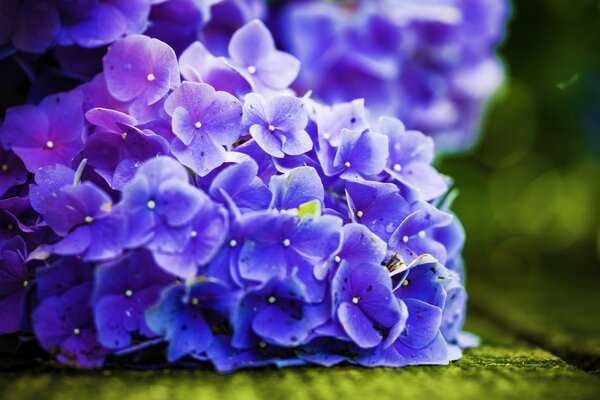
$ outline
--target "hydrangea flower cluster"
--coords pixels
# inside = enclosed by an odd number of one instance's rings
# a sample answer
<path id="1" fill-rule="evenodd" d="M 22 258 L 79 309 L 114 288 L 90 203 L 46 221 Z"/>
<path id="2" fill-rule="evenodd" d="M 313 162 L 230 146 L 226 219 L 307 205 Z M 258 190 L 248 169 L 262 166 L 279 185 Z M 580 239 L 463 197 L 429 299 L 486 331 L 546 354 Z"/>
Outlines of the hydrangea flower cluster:
<path id="1" fill-rule="evenodd" d="M 450 152 L 465 150 L 474 144 L 478 136 L 480 121 L 487 101 L 503 81 L 503 68 L 494 53 L 495 48 L 502 39 L 509 10 L 508 0 L 352 0 L 336 2 L 327 2 L 319 0 L 295 0 L 285 6 L 277 22 L 286 50 L 298 57 L 304 66 L 296 86 L 299 90 L 312 90 L 317 99 L 327 102 L 349 101 L 359 97 L 367 99 L 373 114 L 398 116 L 409 128 L 419 130 L 434 137 L 439 150 Z"/>
<path id="2" fill-rule="evenodd" d="M 39 104 L 9 108 L 1 130 L 0 211 L 0 334 L 19 333 L 24 338 L 31 336 L 60 362 L 81 367 L 98 367 L 115 363 L 155 365 L 157 354 L 165 363 L 189 366 L 209 361 L 220 372 L 271 364 L 279 366 L 314 364 L 329 366 L 344 362 L 366 366 L 445 364 L 460 357 L 462 348 L 473 342 L 462 331 L 466 303 L 461 257 L 464 236 L 460 223 L 450 211 L 450 180 L 431 166 L 434 155 L 433 139 L 408 129 L 396 118 L 383 118 L 372 124 L 362 99 L 328 106 L 288 89 L 300 71 L 300 61 L 277 48 L 269 30 L 257 19 L 233 33 L 225 56 L 217 56 L 198 41 L 179 55 L 163 41 L 134 33 L 113 43 L 103 59 L 103 73 L 72 91 L 50 96 Z"/>
<path id="3" fill-rule="evenodd" d="M 30 53 L 43 53 L 54 46 L 77 46 L 83 48 L 95 48 L 108 45 L 127 35 L 145 32 L 150 36 L 164 39 L 177 48 L 197 39 L 198 30 L 204 28 L 211 18 L 211 13 L 216 12 L 217 20 L 224 20 L 227 14 L 228 24 L 216 23 L 209 27 L 205 34 L 215 39 L 214 43 L 222 43 L 225 37 L 229 37 L 231 29 L 242 25 L 254 16 L 261 16 L 264 12 L 264 3 L 260 0 L 79 0 L 0 0 L 0 45 L 7 45 L 19 51 Z"/>

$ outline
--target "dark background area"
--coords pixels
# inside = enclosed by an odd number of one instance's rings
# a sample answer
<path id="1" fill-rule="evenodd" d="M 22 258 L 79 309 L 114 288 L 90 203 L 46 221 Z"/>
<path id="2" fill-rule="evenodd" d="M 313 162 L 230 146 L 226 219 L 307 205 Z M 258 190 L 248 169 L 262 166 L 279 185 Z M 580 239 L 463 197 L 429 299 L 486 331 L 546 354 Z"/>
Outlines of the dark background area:
<path id="1" fill-rule="evenodd" d="M 534 340 L 551 342 L 549 346 L 563 346 L 565 340 L 584 352 L 590 349 L 598 353 L 600 338 L 600 1 L 523 0 L 515 2 L 506 40 L 499 53 L 505 62 L 507 77 L 504 85 L 489 108 L 479 144 L 468 155 L 447 157 L 439 162 L 440 170 L 454 178 L 460 193 L 453 208 L 461 219 L 467 232 L 467 242 L 464 255 L 467 267 L 472 310 L 490 315 Z"/>

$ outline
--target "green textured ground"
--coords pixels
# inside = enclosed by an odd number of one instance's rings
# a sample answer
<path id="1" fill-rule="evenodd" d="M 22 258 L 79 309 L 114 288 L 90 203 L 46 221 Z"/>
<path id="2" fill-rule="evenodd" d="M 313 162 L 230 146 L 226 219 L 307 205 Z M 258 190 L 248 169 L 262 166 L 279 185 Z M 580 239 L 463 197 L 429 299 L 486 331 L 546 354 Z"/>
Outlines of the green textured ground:
<path id="1" fill-rule="evenodd" d="M 0 397 L 4 400 L 45 399 L 121 399 L 241 399 L 365 399 L 386 398 L 429 399 L 442 398 L 447 399 L 600 399 L 600 376 L 573 367 L 546 351 L 519 340 L 504 329 L 479 317 L 470 317 L 469 328 L 483 336 L 483 346 L 468 351 L 463 359 L 449 366 L 394 369 L 381 368 L 365 369 L 352 367 L 288 369 L 284 370 L 266 369 L 240 372 L 232 375 L 219 375 L 210 371 L 170 370 L 151 372 L 112 370 L 100 372 L 78 371 L 41 367 L 0 374 Z"/>

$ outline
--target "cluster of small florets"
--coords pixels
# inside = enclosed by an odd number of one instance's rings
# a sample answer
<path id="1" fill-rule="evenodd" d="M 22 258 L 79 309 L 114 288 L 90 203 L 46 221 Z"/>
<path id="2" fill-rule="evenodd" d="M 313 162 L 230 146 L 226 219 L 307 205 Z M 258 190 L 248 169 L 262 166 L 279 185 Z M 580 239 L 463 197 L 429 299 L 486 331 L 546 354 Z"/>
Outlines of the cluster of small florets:
<path id="1" fill-rule="evenodd" d="M 54 47 L 74 46 L 84 48 L 95 48 L 108 45 L 127 35 L 145 33 L 151 36 L 168 40 L 172 47 L 178 47 L 188 41 L 194 41 L 201 29 L 205 28 L 215 12 L 218 20 L 228 19 L 229 24 L 217 22 L 217 26 L 202 33 L 222 42 L 222 34 L 228 31 L 228 26 L 237 26 L 250 16 L 261 16 L 265 7 L 264 0 L 76 0 L 0 0 L 0 45 L 8 45 L 19 51 L 29 53 L 43 53 Z"/>
<path id="2" fill-rule="evenodd" d="M 503 69 L 494 51 L 503 37 L 505 24 L 510 10 L 508 0 L 353 0 L 334 2 L 318 0 L 295 0 L 286 4 L 279 18 L 280 35 L 288 51 L 300 58 L 303 67 L 296 87 L 305 90 L 310 89 L 318 99 L 327 102 L 348 101 L 355 98 L 365 98 L 373 114 L 398 116 L 410 129 L 417 129 L 435 137 L 438 150 L 450 152 L 468 149 L 478 137 L 481 116 L 490 97 L 502 82 Z"/>
<path id="3" fill-rule="evenodd" d="M 256 19 L 233 34 L 226 57 L 216 57 L 197 41 L 178 57 L 167 43 L 134 34 L 112 44 L 103 60 L 104 72 L 71 92 L 48 96 L 41 104 L 9 108 L 1 131 L 0 210 L 0 332 L 32 336 L 61 362 L 90 368 L 124 360 L 144 360 L 144 354 L 162 353 L 168 363 L 211 362 L 219 372 L 271 364 L 280 366 L 313 363 L 327 366 L 342 362 L 371 366 L 443 364 L 460 357 L 466 294 L 461 282 L 461 252 L 464 236 L 458 220 L 448 211 L 450 181 L 431 165 L 434 155 L 433 140 L 389 117 L 370 121 L 362 99 L 326 107 L 307 96 L 299 98 L 288 88 L 300 70 L 299 60 L 278 50 L 268 29 Z"/>

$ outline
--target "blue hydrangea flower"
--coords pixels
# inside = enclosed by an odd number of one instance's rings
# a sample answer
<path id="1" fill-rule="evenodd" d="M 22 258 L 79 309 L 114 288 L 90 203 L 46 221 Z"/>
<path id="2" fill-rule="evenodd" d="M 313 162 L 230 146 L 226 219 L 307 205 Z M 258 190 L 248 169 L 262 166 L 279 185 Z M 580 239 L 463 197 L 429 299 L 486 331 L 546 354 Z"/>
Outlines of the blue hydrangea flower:
<path id="1" fill-rule="evenodd" d="M 273 176 L 270 181 L 269 188 L 273 194 L 273 198 L 270 207 L 281 210 L 289 210 L 296 209 L 310 202 L 316 201 L 322 206 L 325 197 L 323 184 L 316 170 L 311 167 L 299 167 L 281 175 Z"/>
<path id="2" fill-rule="evenodd" d="M 408 365 L 433 364 L 446 364 L 450 361 L 448 347 L 440 331 L 442 314 L 446 299 L 445 283 L 449 281 L 450 277 L 446 269 L 431 257 L 425 256 L 410 265 L 407 272 L 400 281 L 394 293 L 407 307 L 408 315 L 405 326 L 398 337 L 392 345 L 361 357 L 360 363 L 369 366 L 392 366 L 396 367 Z"/>
<path id="3" fill-rule="evenodd" d="M 447 226 L 452 223 L 453 216 L 437 209 L 428 203 L 422 202 L 416 202 L 411 205 L 411 212 L 398 226 L 393 232 L 388 241 L 389 249 L 400 257 L 404 262 L 409 263 L 422 254 L 429 254 L 436 258 L 440 263 L 444 264 L 447 259 L 447 254 L 446 247 L 435 239 L 431 234 L 434 229 Z"/>
<path id="4" fill-rule="evenodd" d="M 389 157 L 385 171 L 395 180 L 408 190 L 412 197 L 425 201 L 429 201 L 437 198 L 447 192 L 448 188 L 447 180 L 432 166 L 434 155 L 434 143 L 432 139 L 417 131 L 406 131 L 402 122 L 392 118 L 380 118 L 378 130 L 388 137 L 389 149 Z"/>
<path id="5" fill-rule="evenodd" d="M 344 3 L 296 0 L 286 4 L 275 17 L 284 49 L 300 59 L 302 66 L 295 88 L 301 93 L 312 89 L 315 99 L 329 103 L 365 98 L 374 118 L 384 115 L 397 116 L 411 128 L 435 137 L 439 150 L 456 152 L 468 149 L 478 137 L 480 121 L 487 102 L 503 81 L 503 68 L 494 51 L 503 37 L 510 6 L 507 0 L 427 1 L 404 1 L 400 3 L 388 0 L 365 1 L 353 0 Z"/>
<path id="6" fill-rule="evenodd" d="M 398 227 L 411 212 L 411 208 L 394 184 L 355 180 L 351 180 L 346 183 L 346 195 L 349 207 L 350 219 L 355 222 L 365 225 L 372 231 L 385 241 L 389 239 Z"/>
<path id="7" fill-rule="evenodd" d="M 232 317 L 234 334 L 232 340 L 232 346 L 239 348 L 247 348 L 260 345 L 261 341 L 267 344 L 284 347 L 295 347 L 305 342 L 313 329 L 323 324 L 330 318 L 328 303 L 309 304 L 304 284 L 295 276 L 295 270 L 292 274 L 282 279 L 274 279 L 261 286 L 248 290 L 240 300 Z"/>
<path id="8" fill-rule="evenodd" d="M 297 278 L 306 285 L 308 300 L 313 301 L 321 301 L 325 294 L 325 283 L 317 280 L 314 274 L 315 265 L 325 261 L 338 248 L 340 237 L 341 219 L 334 216 L 326 215 L 319 216 L 307 215 L 302 217 L 289 213 L 273 211 L 257 212 L 243 222 L 246 231 L 245 240 L 240 251 L 238 260 L 239 276 L 247 282 L 256 282 L 265 283 L 274 278 L 282 278 L 288 275 L 293 269 L 297 268 Z"/>
<path id="9" fill-rule="evenodd" d="M 161 270 L 153 261 L 151 253 L 141 250 L 127 254 L 122 258 L 98 267 L 95 273 L 94 290 L 92 298 L 95 323 L 98 330 L 98 340 L 105 348 L 118 349 L 131 345 L 133 334 L 138 333 L 147 337 L 153 337 L 154 333 L 147 326 L 145 320 L 145 311 L 159 299 L 161 290 L 174 282 L 174 278 Z"/>
<path id="10" fill-rule="evenodd" d="M 224 204 L 227 202 L 227 198 L 234 202 L 239 211 L 243 212 L 248 211 L 266 210 L 271 202 L 273 194 L 261 179 L 257 176 L 258 170 L 258 166 L 254 160 L 250 159 L 239 163 L 231 165 L 222 170 L 213 178 L 208 191 L 213 199 Z"/>
<path id="11" fill-rule="evenodd" d="M 449 180 L 433 169 L 433 141 L 389 117 L 373 125 L 370 117 L 379 115 L 378 103 L 366 110 L 364 99 L 331 105 L 321 104 L 308 93 L 300 99 L 288 88 L 298 73 L 297 59 L 276 49 L 275 40 L 260 21 L 244 23 L 264 11 L 259 0 L 225 0 L 216 5 L 190 0 L 172 0 L 151 6 L 146 0 L 117 5 L 114 0 L 99 0 L 66 7 L 67 2 L 52 2 L 45 22 L 31 15 L 41 26 L 29 28 L 33 44 L 41 32 L 53 33 L 53 9 L 60 15 L 60 42 L 92 46 L 124 29 L 134 32 L 153 21 L 148 33 L 169 43 L 136 34 L 119 40 L 107 49 L 103 72 L 71 92 L 46 98 L 40 105 L 10 109 L 1 133 L 0 176 L 0 279 L 0 332 L 33 331 L 42 348 L 55 354 L 60 362 L 87 367 L 100 367 L 105 357 L 143 363 L 150 347 L 165 341 L 169 363 L 211 362 L 218 371 L 261 366 L 332 365 L 342 362 L 368 366 L 399 366 L 417 364 L 443 364 L 460 357 L 461 349 L 474 344 L 473 338 L 461 332 L 465 316 L 466 295 L 461 255 L 465 232 L 450 210 Z M 387 83 L 399 78 L 422 103 L 403 103 L 418 119 L 427 96 L 428 75 L 420 62 L 397 64 L 398 46 L 411 46 L 390 16 L 406 18 L 410 33 L 421 39 L 431 20 L 441 22 L 424 43 L 423 51 L 431 51 L 431 41 L 462 40 L 460 30 L 448 29 L 432 11 L 450 10 L 457 5 L 408 2 L 390 9 L 390 15 L 381 15 L 363 1 L 356 12 L 366 12 L 366 24 L 347 29 L 345 45 L 326 55 L 339 32 L 330 29 L 327 12 L 319 21 L 307 20 L 306 30 L 318 27 L 319 43 L 306 43 L 303 56 L 326 67 L 332 58 L 339 69 L 337 76 L 322 75 L 334 87 L 342 82 L 349 91 L 367 89 L 382 99 L 397 99 L 396 86 Z M 102 50 L 87 52 L 86 62 L 66 67 L 84 53 L 75 46 L 54 51 L 65 76 L 81 79 L 93 70 L 94 59 Z M 37 80 L 30 98 L 34 100 L 53 87 L 52 77 Z M 0 14 L 0 41 L 15 30 Z M 463 49 L 462 57 L 479 61 L 477 46 Z M 459 71 L 453 82 L 464 90 L 468 69 Z M 349 79 L 368 69 L 369 79 Z M 467 25 L 477 25 L 475 20 L 485 14 L 474 13 Z M 93 24 L 107 22 L 94 36 Z M 413 13 L 423 12 L 423 20 L 417 24 Z M 206 41 L 187 47 L 197 39 L 196 32 Z M 338 5 L 328 4 L 322 10 L 338 10 Z M 27 295 L 33 281 L 36 296 Z M 430 115 L 426 119 L 434 124 L 440 121 Z M 208 30 L 197 30 L 210 20 Z M 178 62 L 175 56 L 188 47 Z"/>
<path id="12" fill-rule="evenodd" d="M 222 284 L 215 281 L 201 279 L 190 286 L 176 285 L 162 292 L 160 302 L 146 312 L 146 321 L 149 327 L 169 344 L 167 354 L 168 361 L 172 362 L 189 355 L 201 356 L 210 347 L 214 337 L 213 330 L 222 325 L 227 317 L 232 303 L 235 299 L 231 292 Z"/>
<path id="13" fill-rule="evenodd" d="M 333 305 L 335 317 L 349 338 L 358 346 L 362 348 L 372 348 L 382 344 L 386 346 L 394 342 L 405 326 L 407 313 L 402 303 L 398 301 L 392 293 L 391 279 L 386 269 L 380 265 L 372 264 L 353 264 L 346 262 L 341 265 L 333 279 L 332 286 Z"/>
<path id="14" fill-rule="evenodd" d="M 343 262 L 354 264 L 369 264 L 376 265 L 381 264 L 386 257 L 387 251 L 387 247 L 386 243 L 372 232 L 365 225 L 354 223 L 350 223 L 342 226 L 341 236 L 342 240 L 338 249 L 330 258 L 326 263 L 324 263 L 315 270 L 315 274 L 318 279 L 325 279 L 329 273 L 334 276 L 339 266 Z"/>

